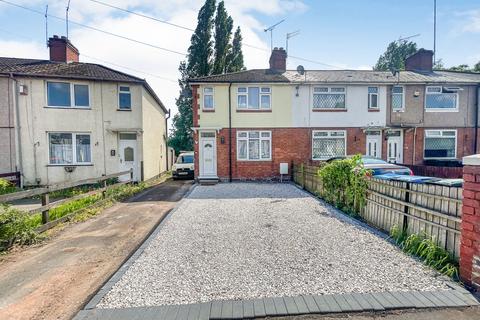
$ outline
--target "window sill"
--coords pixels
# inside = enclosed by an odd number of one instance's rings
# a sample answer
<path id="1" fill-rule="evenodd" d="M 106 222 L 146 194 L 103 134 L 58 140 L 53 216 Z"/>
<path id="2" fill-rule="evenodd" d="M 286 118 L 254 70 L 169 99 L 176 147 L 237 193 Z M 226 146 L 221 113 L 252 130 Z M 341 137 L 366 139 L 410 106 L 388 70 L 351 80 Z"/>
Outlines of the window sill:
<path id="1" fill-rule="evenodd" d="M 272 110 L 270 109 L 266 110 L 268 109 L 262 109 L 264 110 L 260 109 L 257 110 L 253 109 L 238 109 L 235 111 L 241 113 L 246 112 L 248 113 L 249 112 L 255 113 L 256 112 L 261 113 L 268 112 L 272 112 Z"/>
<path id="2" fill-rule="evenodd" d="M 92 108 L 90 107 L 68 107 L 48 106 L 44 106 L 44 108 L 49 109 L 65 109 L 70 110 L 68 109 L 79 110 L 92 110 Z"/>
<path id="3" fill-rule="evenodd" d="M 118 108 L 117 111 L 121 111 L 124 112 L 122 111 L 131 112 L 132 111 L 131 107 L 130 109 L 122 109 Z"/>
<path id="4" fill-rule="evenodd" d="M 392 113 L 401 113 L 405 112 L 405 109 L 392 109 Z"/>
<path id="5" fill-rule="evenodd" d="M 370 108 L 369 107 L 368 112 L 380 112 L 380 109 L 376 109 Z"/>
<path id="6" fill-rule="evenodd" d="M 83 167 L 94 166 L 94 164 L 92 163 L 87 163 L 85 164 L 47 164 L 47 167 Z"/>
<path id="7" fill-rule="evenodd" d="M 445 109 L 441 108 L 443 109 L 425 108 L 425 112 L 459 112 L 459 109 L 458 108 L 454 109 L 450 109 L 446 108 Z"/>
<path id="8" fill-rule="evenodd" d="M 237 159 L 237 162 L 244 162 L 248 163 L 259 162 L 270 162 L 273 160 L 271 159 L 256 159 L 252 160 L 244 159 Z"/>
<path id="9" fill-rule="evenodd" d="M 207 113 L 211 113 L 216 111 L 213 109 L 202 109 L 202 112 Z"/>
<path id="10" fill-rule="evenodd" d="M 312 109 L 312 112 L 346 112 L 349 110 L 345 109 Z"/>

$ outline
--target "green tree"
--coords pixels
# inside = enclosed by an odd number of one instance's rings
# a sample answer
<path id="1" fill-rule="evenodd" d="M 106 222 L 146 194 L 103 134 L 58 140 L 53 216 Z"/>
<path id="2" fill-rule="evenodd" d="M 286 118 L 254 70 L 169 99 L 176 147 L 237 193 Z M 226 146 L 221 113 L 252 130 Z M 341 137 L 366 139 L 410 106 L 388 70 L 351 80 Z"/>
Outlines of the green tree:
<path id="1" fill-rule="evenodd" d="M 233 25 L 233 20 L 228 14 L 225 8 L 224 0 L 218 3 L 215 21 L 215 50 L 213 68 L 212 74 L 221 74 L 225 72 L 226 68 L 226 61 L 227 53 L 230 48 L 230 42 Z"/>
<path id="2" fill-rule="evenodd" d="M 448 70 L 455 71 L 472 71 L 472 69 L 466 64 L 460 64 L 462 65 L 455 66 L 448 68 Z"/>
<path id="3" fill-rule="evenodd" d="M 242 46 L 242 39 L 241 30 L 238 26 L 234 35 L 233 40 L 226 58 L 226 72 L 235 72 L 240 71 L 245 69 L 243 57 Z"/>
<path id="4" fill-rule="evenodd" d="M 474 65 L 474 67 L 473 71 L 476 72 L 480 72 L 480 61 L 478 62 Z"/>
<path id="5" fill-rule="evenodd" d="M 375 66 L 374 65 L 374 70 L 381 71 L 387 71 L 393 68 L 397 70 L 405 70 L 405 59 L 417 51 L 417 44 L 414 42 L 403 40 L 401 41 L 394 41 L 389 44 L 386 51 L 379 58 Z"/>
<path id="6" fill-rule="evenodd" d="M 207 0 L 200 10 L 198 16 L 197 26 L 191 38 L 191 43 L 186 60 L 181 62 L 179 68 L 181 76 L 179 80 L 180 92 L 179 96 L 176 101 L 178 112 L 173 118 L 173 126 L 169 140 L 169 145 L 174 148 L 177 154 L 182 150 L 193 150 L 193 136 L 191 127 L 193 126 L 192 101 L 192 93 L 187 80 L 191 78 L 209 75 L 211 70 L 212 42 L 212 35 L 213 19 L 215 11 L 215 0 Z"/>

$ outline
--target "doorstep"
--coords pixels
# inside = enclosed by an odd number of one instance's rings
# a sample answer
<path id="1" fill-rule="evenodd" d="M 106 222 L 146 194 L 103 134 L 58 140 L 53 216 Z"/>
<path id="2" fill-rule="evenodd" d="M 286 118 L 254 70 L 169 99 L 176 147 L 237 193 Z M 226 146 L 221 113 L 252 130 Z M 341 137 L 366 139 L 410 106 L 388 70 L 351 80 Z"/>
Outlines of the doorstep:
<path id="1" fill-rule="evenodd" d="M 214 185 L 218 183 L 219 182 L 219 178 L 216 176 L 199 176 L 198 178 L 197 176 L 197 181 L 202 185 Z"/>

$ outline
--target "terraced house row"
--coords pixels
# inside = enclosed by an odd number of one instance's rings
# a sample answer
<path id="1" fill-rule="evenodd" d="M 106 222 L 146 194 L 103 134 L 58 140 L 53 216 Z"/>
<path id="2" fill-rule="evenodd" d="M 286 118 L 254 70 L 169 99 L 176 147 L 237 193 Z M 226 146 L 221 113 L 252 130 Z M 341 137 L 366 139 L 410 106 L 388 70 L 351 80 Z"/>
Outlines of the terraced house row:
<path id="1" fill-rule="evenodd" d="M 280 174 L 280 164 L 302 163 L 317 163 L 333 157 L 357 154 L 362 154 L 401 164 L 449 164 L 478 151 L 478 109 L 480 74 L 461 72 L 433 70 L 432 51 L 421 49 L 405 61 L 406 70 L 389 72 L 354 70 L 286 70 L 287 53 L 281 48 L 275 48 L 271 53 L 269 69 L 258 69 L 192 79 L 194 132 L 197 179 L 255 179 L 278 178 Z"/>

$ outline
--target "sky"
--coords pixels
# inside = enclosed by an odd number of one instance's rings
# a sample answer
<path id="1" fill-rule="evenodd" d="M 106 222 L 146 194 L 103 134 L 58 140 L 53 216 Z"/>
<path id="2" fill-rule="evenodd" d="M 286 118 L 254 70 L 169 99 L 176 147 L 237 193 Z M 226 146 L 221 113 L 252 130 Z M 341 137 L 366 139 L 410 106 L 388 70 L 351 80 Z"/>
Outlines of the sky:
<path id="1" fill-rule="evenodd" d="M 286 33 L 299 30 L 300 34 L 290 39 L 287 67 L 294 70 L 300 63 L 307 69 L 371 69 L 390 42 L 403 37 L 418 35 L 412 38 L 420 48 L 433 49 L 433 0 L 225 0 L 225 5 L 236 26 L 241 26 L 244 42 L 243 48 L 246 68 L 267 68 L 270 51 L 270 33 L 263 30 L 285 18 L 273 31 L 273 47 L 285 47 Z M 175 100 L 178 95 L 178 65 L 185 57 L 192 32 L 196 25 L 198 11 L 205 0 L 97 0 L 105 3 L 147 15 L 185 28 L 181 28 L 150 20 L 99 4 L 96 0 L 71 0 L 69 14 L 69 38 L 80 51 L 80 61 L 98 63 L 129 73 L 147 80 L 168 109 L 176 112 Z M 0 0 L 0 56 L 29 58 L 48 59 L 48 50 L 45 43 L 45 19 L 42 13 L 48 4 L 48 35 L 66 35 L 66 24 L 63 20 L 68 0 L 7 0 L 12 3 L 38 11 L 37 13 L 7 4 Z M 437 58 L 442 59 L 445 66 L 464 64 L 472 65 L 480 60 L 480 0 L 437 0 Z M 132 41 L 79 26 L 76 22 L 138 41 Z"/>

